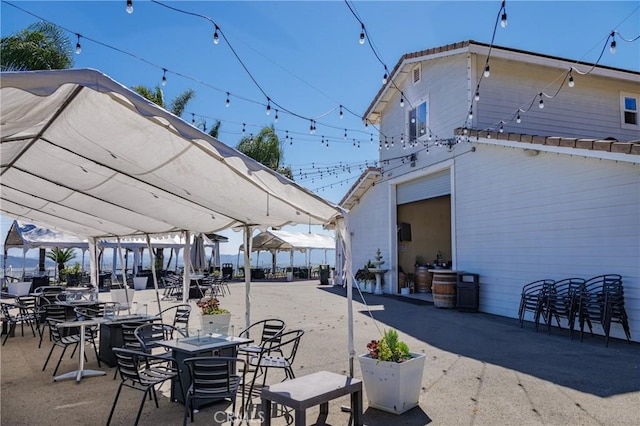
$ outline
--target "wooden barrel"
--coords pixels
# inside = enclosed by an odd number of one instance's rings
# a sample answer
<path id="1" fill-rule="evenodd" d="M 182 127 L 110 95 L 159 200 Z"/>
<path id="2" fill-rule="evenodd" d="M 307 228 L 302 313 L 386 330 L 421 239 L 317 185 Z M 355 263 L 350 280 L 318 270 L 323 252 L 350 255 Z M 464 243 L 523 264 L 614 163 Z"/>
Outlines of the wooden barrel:
<path id="1" fill-rule="evenodd" d="M 456 308 L 456 295 L 457 271 L 447 270 L 432 270 L 433 274 L 433 278 L 432 285 L 434 306 L 438 308 Z"/>
<path id="2" fill-rule="evenodd" d="M 428 267 L 422 266 L 415 266 L 415 292 L 420 293 L 424 293 L 431 292 L 432 288 L 432 273 L 428 271 Z"/>

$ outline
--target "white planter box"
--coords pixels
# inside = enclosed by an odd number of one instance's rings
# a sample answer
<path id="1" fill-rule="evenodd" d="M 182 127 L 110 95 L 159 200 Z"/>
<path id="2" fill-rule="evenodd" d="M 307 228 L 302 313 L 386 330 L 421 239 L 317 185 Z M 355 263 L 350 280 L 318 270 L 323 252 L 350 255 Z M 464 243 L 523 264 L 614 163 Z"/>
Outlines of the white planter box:
<path id="1" fill-rule="evenodd" d="M 201 314 L 201 333 L 204 334 L 218 333 L 219 334 L 233 334 L 230 330 L 230 325 L 231 313 L 225 314 L 213 314 L 209 315 Z"/>
<path id="2" fill-rule="evenodd" d="M 411 353 L 412 359 L 400 363 L 381 361 L 371 358 L 369 354 L 363 354 L 358 357 L 360 364 L 366 394 L 370 407 L 396 414 L 401 414 L 418 405 L 425 361 L 425 354 Z"/>
<path id="3" fill-rule="evenodd" d="M 287 271 L 286 274 L 286 281 L 290 282 L 291 281 L 293 280 L 293 272 L 291 271 Z"/>
<path id="4" fill-rule="evenodd" d="M 30 282 L 9 282 L 7 285 L 8 293 L 13 295 L 20 296 L 24 296 L 28 294 L 32 283 Z"/>
<path id="5" fill-rule="evenodd" d="M 147 286 L 148 277 L 134 277 L 133 279 L 134 285 L 134 289 L 137 290 L 145 290 Z"/>
<path id="6" fill-rule="evenodd" d="M 120 303 L 120 309 L 128 309 L 133 301 L 135 294 L 135 290 L 129 288 L 126 295 L 124 289 L 110 289 L 111 301 Z M 128 296 L 128 303 L 127 300 L 127 294 Z"/>

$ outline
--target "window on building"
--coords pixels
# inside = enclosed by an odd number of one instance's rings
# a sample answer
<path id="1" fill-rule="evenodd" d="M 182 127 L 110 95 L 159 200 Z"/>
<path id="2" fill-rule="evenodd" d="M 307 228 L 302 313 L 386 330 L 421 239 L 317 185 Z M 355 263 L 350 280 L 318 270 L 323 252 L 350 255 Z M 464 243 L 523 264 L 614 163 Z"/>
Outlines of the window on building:
<path id="1" fill-rule="evenodd" d="M 628 128 L 637 128 L 639 125 L 638 116 L 639 100 L 639 96 L 635 94 L 625 93 L 621 93 L 621 122 L 623 127 Z"/>
<path id="2" fill-rule="evenodd" d="M 408 134 L 411 142 L 427 135 L 427 102 L 423 102 L 415 108 L 409 111 L 409 129 Z"/>

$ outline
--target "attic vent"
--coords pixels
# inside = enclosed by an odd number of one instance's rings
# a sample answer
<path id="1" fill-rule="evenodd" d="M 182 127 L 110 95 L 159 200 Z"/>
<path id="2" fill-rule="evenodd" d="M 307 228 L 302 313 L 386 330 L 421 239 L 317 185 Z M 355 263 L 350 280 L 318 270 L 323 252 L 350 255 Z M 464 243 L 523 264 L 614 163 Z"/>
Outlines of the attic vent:
<path id="1" fill-rule="evenodd" d="M 415 84 L 421 81 L 421 66 L 419 65 L 413 69 L 413 83 Z"/>

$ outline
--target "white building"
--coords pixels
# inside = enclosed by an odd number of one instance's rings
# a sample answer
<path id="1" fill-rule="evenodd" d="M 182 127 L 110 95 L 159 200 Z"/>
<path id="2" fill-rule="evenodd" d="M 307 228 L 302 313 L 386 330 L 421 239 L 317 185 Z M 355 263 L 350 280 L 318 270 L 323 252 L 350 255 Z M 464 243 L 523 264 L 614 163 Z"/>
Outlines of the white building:
<path id="1" fill-rule="evenodd" d="M 398 293 L 398 269 L 413 273 L 417 255 L 429 263 L 440 253 L 453 269 L 480 274 L 480 311 L 517 318 L 522 285 L 538 279 L 585 278 L 608 273 L 622 274 L 633 341 L 640 340 L 640 131 L 638 111 L 640 103 L 640 72 L 600 66 L 577 65 L 571 60 L 468 41 L 404 55 L 391 72 L 387 83 L 378 91 L 363 118 L 380 128 L 380 168 L 368 168 L 340 202 L 348 210 L 352 235 L 353 273 L 364 265 L 379 246 L 390 271 L 385 276 L 384 293 Z M 611 335 L 621 337 L 622 329 L 614 324 Z M 487 65 L 491 66 L 489 77 L 483 75 Z"/>

